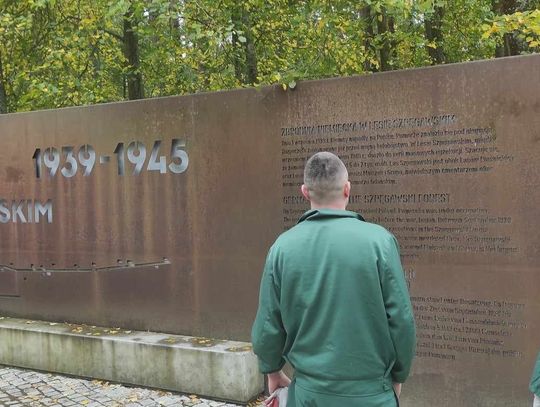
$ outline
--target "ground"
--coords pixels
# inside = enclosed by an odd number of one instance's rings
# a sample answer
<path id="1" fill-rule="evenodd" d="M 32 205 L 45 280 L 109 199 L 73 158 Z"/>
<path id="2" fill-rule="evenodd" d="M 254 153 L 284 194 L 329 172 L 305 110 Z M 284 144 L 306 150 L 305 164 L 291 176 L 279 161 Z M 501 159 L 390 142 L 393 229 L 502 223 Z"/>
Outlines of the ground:
<path id="1" fill-rule="evenodd" d="M 59 407 L 79 406 L 94 407 L 102 406 L 111 407 L 173 406 L 180 407 L 236 407 L 240 405 L 211 400 L 203 399 L 194 395 L 186 395 L 151 389 L 124 386 L 119 384 L 96 380 L 89 380 L 2 366 L 0 364 L 0 406 L 9 407 L 36 407 L 40 406 Z M 262 406 L 261 402 L 255 402 L 248 405 L 252 407 Z"/>

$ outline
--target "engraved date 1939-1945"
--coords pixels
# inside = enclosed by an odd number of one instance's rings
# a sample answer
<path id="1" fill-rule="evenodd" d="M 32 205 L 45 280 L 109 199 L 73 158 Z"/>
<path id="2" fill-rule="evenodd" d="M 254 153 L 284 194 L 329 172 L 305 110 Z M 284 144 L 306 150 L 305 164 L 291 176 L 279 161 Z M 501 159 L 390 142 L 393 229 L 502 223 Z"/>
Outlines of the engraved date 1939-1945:
<path id="1" fill-rule="evenodd" d="M 161 174 L 165 174 L 169 171 L 175 174 L 181 174 L 187 170 L 189 162 L 188 154 L 185 150 L 185 141 L 178 139 L 172 139 L 169 161 L 167 165 L 167 157 L 159 154 L 162 140 L 155 140 L 148 161 L 147 157 L 147 150 L 145 144 L 139 141 L 133 141 L 125 148 L 124 142 L 119 142 L 113 152 L 116 157 L 118 175 L 123 176 L 126 170 L 125 157 L 133 166 L 132 175 L 139 175 L 144 169 L 146 163 L 146 171 L 157 171 Z M 101 165 L 108 164 L 112 158 L 108 155 L 97 155 L 95 149 L 87 143 L 79 148 L 76 155 L 73 146 L 64 146 L 60 148 L 62 154 L 60 154 L 59 149 L 54 147 L 48 147 L 43 151 L 37 147 L 32 157 L 34 161 L 36 178 L 42 178 L 43 173 L 42 166 L 47 168 L 49 177 L 55 177 L 58 172 L 64 177 L 69 178 L 75 176 L 80 168 L 83 172 L 83 176 L 91 175 L 98 158 Z"/>

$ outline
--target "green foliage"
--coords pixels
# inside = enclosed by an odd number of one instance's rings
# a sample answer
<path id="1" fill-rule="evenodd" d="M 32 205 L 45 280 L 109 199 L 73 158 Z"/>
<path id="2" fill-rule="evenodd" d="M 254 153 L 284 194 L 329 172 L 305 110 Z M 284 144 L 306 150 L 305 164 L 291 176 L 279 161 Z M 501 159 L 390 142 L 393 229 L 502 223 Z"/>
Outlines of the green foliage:
<path id="1" fill-rule="evenodd" d="M 68 106 L 102 102 L 120 99 L 122 87 L 122 54 L 115 38 L 105 32 L 112 24 L 107 25 L 100 8 L 87 6 L 78 7 L 77 1 L 29 0 L 10 1 L 2 10 L 0 21 L 0 53 L 4 58 L 4 67 L 9 99 L 9 111 L 19 111 Z"/>
<path id="2" fill-rule="evenodd" d="M 332 0 L 243 0 L 26 0 L 0 0 L 0 85 L 4 86 L 9 112 L 126 100 L 127 75 L 141 73 L 146 97 L 151 97 L 279 83 L 286 89 L 295 87 L 297 81 L 430 65 L 434 61 L 429 49 L 438 49 L 446 63 L 495 57 L 496 48 L 511 35 L 522 54 L 540 51 L 540 12 L 537 0 L 515 0 L 514 12 L 502 14 L 495 8 L 496 0 Z M 132 67 L 125 56 L 124 19 L 129 19 L 138 39 L 139 68 Z M 426 34 L 426 22 L 433 20 L 440 34 L 436 39 Z"/>
<path id="3" fill-rule="evenodd" d="M 521 12 L 519 11 L 509 15 L 496 16 L 491 23 L 483 26 L 484 32 L 481 39 L 487 39 L 492 38 L 499 42 L 503 39 L 504 35 L 513 34 L 528 47 L 527 51 L 532 52 L 540 52 L 540 10 L 535 10 Z"/>

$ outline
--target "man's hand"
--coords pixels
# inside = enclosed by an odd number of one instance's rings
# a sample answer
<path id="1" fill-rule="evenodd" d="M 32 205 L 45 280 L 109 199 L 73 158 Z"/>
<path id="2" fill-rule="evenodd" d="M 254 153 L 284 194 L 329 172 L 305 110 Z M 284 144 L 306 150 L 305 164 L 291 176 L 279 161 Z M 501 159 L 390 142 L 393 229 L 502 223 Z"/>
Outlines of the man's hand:
<path id="1" fill-rule="evenodd" d="M 289 385 L 291 381 L 288 376 L 284 374 L 282 370 L 280 370 L 280 371 L 268 374 L 268 385 L 269 393 L 272 394 L 276 389 L 289 386 Z"/>
<path id="2" fill-rule="evenodd" d="M 401 392 L 402 386 L 402 384 L 400 383 L 395 383 L 394 381 L 393 386 L 393 388 L 396 395 L 399 398 Z"/>

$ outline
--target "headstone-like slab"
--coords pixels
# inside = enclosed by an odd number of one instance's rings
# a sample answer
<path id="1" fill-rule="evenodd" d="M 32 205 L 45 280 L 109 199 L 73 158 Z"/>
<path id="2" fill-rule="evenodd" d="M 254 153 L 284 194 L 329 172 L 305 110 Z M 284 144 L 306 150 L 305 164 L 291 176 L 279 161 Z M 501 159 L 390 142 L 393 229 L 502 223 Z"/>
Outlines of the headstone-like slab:
<path id="1" fill-rule="evenodd" d="M 0 264 L 8 275 L 0 294 L 0 312 L 8 315 L 194 335 L 247 339 L 254 314 L 262 265 L 269 245 L 284 228 L 290 227 L 307 207 L 299 192 L 305 159 L 318 150 L 333 150 L 347 163 L 353 188 L 350 209 L 361 212 L 369 221 L 383 224 L 398 237 L 418 325 L 418 355 L 411 380 L 404 389 L 404 400 L 412 405 L 508 406 L 528 403 L 527 385 L 539 344 L 540 320 L 540 225 L 537 206 L 540 199 L 540 55 L 298 84 L 294 92 L 275 87 L 2 116 L 0 122 L 3 144 L 0 154 Z"/>

